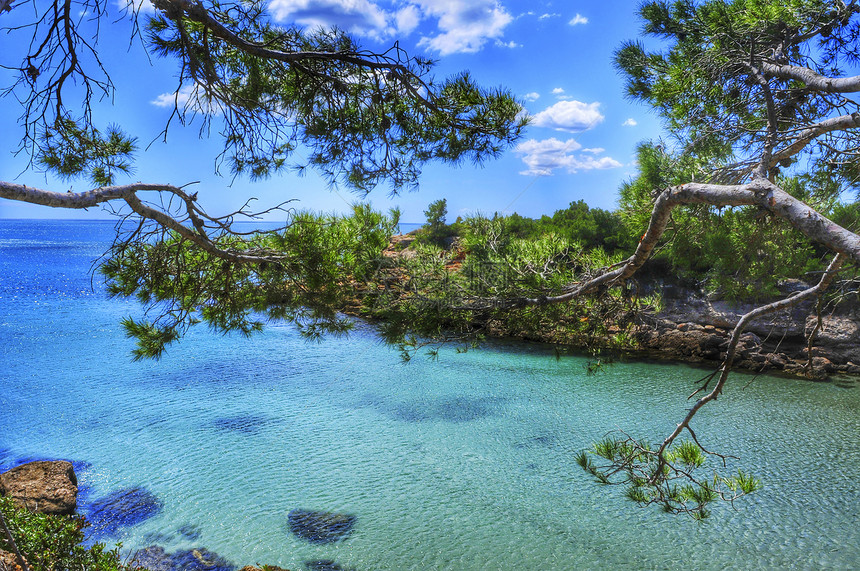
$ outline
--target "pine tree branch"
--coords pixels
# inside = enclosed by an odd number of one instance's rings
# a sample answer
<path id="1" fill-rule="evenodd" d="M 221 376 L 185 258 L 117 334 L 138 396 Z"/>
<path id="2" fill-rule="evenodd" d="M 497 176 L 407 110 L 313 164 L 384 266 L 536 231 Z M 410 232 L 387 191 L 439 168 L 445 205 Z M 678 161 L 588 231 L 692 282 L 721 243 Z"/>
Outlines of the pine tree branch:
<path id="1" fill-rule="evenodd" d="M 654 475 L 660 474 L 660 467 L 666 463 L 664 454 L 667 449 L 685 429 L 689 429 L 689 425 L 696 413 L 707 403 L 717 399 L 722 392 L 732 367 L 740 337 L 748 325 L 760 317 L 793 307 L 805 300 L 819 296 L 829 287 L 836 275 L 847 259 L 844 254 L 837 254 L 833 259 L 818 283 L 814 286 L 781 300 L 755 308 L 742 316 L 732 331 L 724 360 L 719 369 L 720 375 L 718 380 L 711 392 L 699 399 L 691 408 L 683 420 L 678 424 L 676 428 L 663 442 L 657 453 L 661 465 Z"/>
<path id="2" fill-rule="evenodd" d="M 634 275 L 651 255 L 665 231 L 673 209 L 680 206 L 700 204 L 720 208 L 730 206 L 756 205 L 780 217 L 813 240 L 823 244 L 832 250 L 860 263 L 860 236 L 840 226 L 767 180 L 757 180 L 744 185 L 715 185 L 699 183 L 690 183 L 670 188 L 662 192 L 656 200 L 648 227 L 633 255 L 618 268 L 604 273 L 575 286 L 567 292 L 560 295 L 534 298 L 515 298 L 500 303 L 505 307 L 524 307 L 566 302 L 604 287 L 620 284 Z"/>
<path id="3" fill-rule="evenodd" d="M 794 80 L 802 82 L 809 88 L 816 91 L 827 93 L 854 93 L 860 91 L 860 75 L 842 78 L 824 76 L 808 68 L 804 67 L 786 64 L 777 64 L 761 61 L 761 70 L 766 76 L 786 80 Z"/>

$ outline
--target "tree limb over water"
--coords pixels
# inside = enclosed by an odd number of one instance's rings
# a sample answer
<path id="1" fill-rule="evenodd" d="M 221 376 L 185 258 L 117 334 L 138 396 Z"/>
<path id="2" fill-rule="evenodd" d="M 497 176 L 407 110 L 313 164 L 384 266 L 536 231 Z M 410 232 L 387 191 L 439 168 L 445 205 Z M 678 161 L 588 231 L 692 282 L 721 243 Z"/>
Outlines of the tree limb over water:
<path id="1" fill-rule="evenodd" d="M 583 467 L 606 481 L 621 473 L 633 499 L 701 517 L 719 489 L 693 476 L 703 450 L 690 424 L 697 411 L 724 391 L 740 335 L 751 319 L 823 294 L 841 267 L 860 263 L 860 235 L 822 215 L 818 206 L 857 190 L 860 173 L 860 77 L 853 74 L 860 55 L 860 5 L 836 0 L 650 2 L 640 8 L 646 35 L 661 39 L 665 51 L 650 51 L 639 41 L 625 43 L 616 54 L 616 65 L 627 80 L 627 94 L 653 107 L 663 119 L 674 144 L 654 143 L 640 147 L 640 176 L 623 187 L 622 199 L 643 222 L 641 239 L 631 257 L 558 284 L 575 265 L 547 239 L 534 246 L 544 263 L 514 267 L 520 290 L 488 288 L 471 297 L 439 301 L 446 317 L 429 324 L 439 329 L 458 320 L 468 329 L 481 313 L 568 304 L 624 285 L 642 269 L 682 215 L 694 218 L 726 208 L 758 210 L 763 226 L 782 220 L 834 258 L 816 285 L 799 294 L 746 313 L 734 327 L 727 352 L 710 392 L 695 403 L 686 417 L 656 451 L 636 439 L 610 440 L 594 448 L 611 466 L 600 470 L 582 456 Z M 67 209 L 116 204 L 120 233 L 103 266 L 111 294 L 136 297 L 151 311 L 149 322 L 125 321 L 126 329 L 139 340 L 136 357 L 156 357 L 188 327 L 202 320 L 217 330 L 249 334 L 263 326 L 253 314 L 294 321 L 310 339 L 349 329 L 339 311 L 356 296 L 356 284 L 366 284 L 359 294 L 391 301 L 379 293 L 380 256 L 397 221 L 357 206 L 351 218 L 313 217 L 275 205 L 289 215 L 287 224 L 278 230 L 250 235 L 239 232 L 232 222 L 257 215 L 248 206 L 222 216 L 207 214 L 196 194 L 175 185 L 143 183 L 117 185 L 116 177 L 130 172 L 138 140 L 116 127 L 98 127 L 93 114 L 93 97 L 111 97 L 115 87 L 98 54 L 99 24 L 108 17 L 109 1 L 0 2 L 0 18 L 20 17 L 5 29 L 18 47 L 0 56 L 0 64 L 15 71 L 15 79 L 1 94 L 22 104 L 20 151 L 30 158 L 30 166 L 65 178 L 89 177 L 93 191 L 61 193 L 0 181 L 0 198 Z M 433 160 L 451 164 L 495 158 L 519 139 L 526 124 L 517 101 L 507 91 L 482 89 L 466 73 L 439 83 L 431 77 L 432 61 L 409 56 L 396 44 L 383 53 L 368 52 L 338 30 L 306 32 L 273 24 L 265 2 L 205 2 L 197 0 L 154 0 L 155 15 L 140 28 L 139 4 L 129 3 L 126 11 L 132 39 L 179 66 L 173 113 L 163 132 L 195 122 L 206 136 L 214 126 L 224 146 L 215 163 L 235 177 L 264 178 L 286 169 L 316 168 L 328 180 L 365 193 L 386 181 L 392 193 L 416 186 L 423 165 Z M 391 320 L 390 340 L 419 330 L 421 314 L 379 313 Z M 719 481 L 740 495 L 756 489 L 755 480 L 743 474 Z M 790 181 L 803 178 L 810 196 L 793 195 Z M 428 291 L 409 283 L 401 289 L 414 299 Z M 692 447 L 674 442 L 686 430 L 693 439 Z M 619 303 L 607 315 L 625 315 L 628 306 Z M 674 477 L 686 478 L 691 488 L 674 488 Z M 780 244 L 773 244 L 761 256 L 778 255 Z M 32 4 L 32 19 L 20 15 L 25 4 Z M 296 149 L 307 150 L 307 160 L 297 161 Z M 491 250 L 500 242 L 491 240 L 479 246 Z M 586 321 L 597 310 L 582 306 Z"/>

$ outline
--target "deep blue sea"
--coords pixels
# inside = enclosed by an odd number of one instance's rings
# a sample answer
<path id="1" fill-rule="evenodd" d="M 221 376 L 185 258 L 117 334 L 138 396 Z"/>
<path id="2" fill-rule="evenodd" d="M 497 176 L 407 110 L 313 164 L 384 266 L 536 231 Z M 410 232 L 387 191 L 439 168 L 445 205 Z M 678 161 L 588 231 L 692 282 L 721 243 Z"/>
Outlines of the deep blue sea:
<path id="1" fill-rule="evenodd" d="M 113 237 L 111 222 L 0 220 L 0 464 L 7 467 L 27 458 L 64 458 L 77 462 L 84 512 L 118 491 L 135 490 L 151 507 L 134 525 L 102 526 L 99 539 L 121 543 L 124 554 L 155 544 L 172 551 L 204 548 L 237 565 L 272 564 L 299 571 L 315 560 L 358 571 L 391 570 L 768 569 L 860 569 L 860 385 L 853 381 L 817 383 L 775 377 L 735 375 L 721 400 L 700 413 L 694 426 L 707 447 L 740 457 L 729 466 L 751 470 L 762 478 L 765 489 L 733 506 L 718 505 L 705 524 L 629 504 L 619 489 L 597 486 L 574 462 L 575 453 L 615 428 L 656 439 L 670 432 L 689 404 L 684 400 L 703 371 L 681 365 L 621 362 L 596 375 L 586 375 L 584 357 L 554 358 L 548 347 L 497 342 L 461 355 L 444 349 L 436 362 L 418 358 L 406 365 L 361 322 L 348 338 L 308 344 L 290 327 L 276 322 L 251 339 L 214 334 L 199 326 L 157 362 L 131 362 L 132 343 L 120 331 L 120 318 L 141 313 L 135 302 L 107 298 L 91 267 Z M 298 508 L 353 515 L 352 531 L 340 542 L 311 542 L 291 532 L 287 515 Z"/>

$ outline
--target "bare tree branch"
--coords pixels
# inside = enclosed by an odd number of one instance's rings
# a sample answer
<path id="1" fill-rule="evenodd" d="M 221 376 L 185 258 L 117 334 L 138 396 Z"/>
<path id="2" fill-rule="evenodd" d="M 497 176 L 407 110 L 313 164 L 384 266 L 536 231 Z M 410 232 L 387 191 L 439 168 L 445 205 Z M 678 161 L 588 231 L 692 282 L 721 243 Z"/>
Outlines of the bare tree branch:
<path id="1" fill-rule="evenodd" d="M 737 347 L 741 335 L 750 323 L 759 317 L 792 307 L 807 299 L 819 296 L 830 286 L 838 271 L 848 258 L 843 254 L 838 254 L 833 259 L 818 283 L 812 287 L 797 293 L 787 298 L 759 307 L 743 315 L 733 329 L 728 346 L 725 358 L 719 370 L 720 376 L 712 391 L 698 400 L 688 412 L 684 419 L 664 441 L 658 451 L 661 463 L 665 463 L 664 452 L 685 429 L 689 429 L 689 424 L 698 411 L 707 403 L 717 399 L 722 392 L 731 370 Z"/>
<path id="2" fill-rule="evenodd" d="M 808 145 L 818 137 L 831 132 L 857 128 L 860 127 L 860 112 L 855 112 L 850 114 L 829 118 L 817 123 L 805 126 L 798 134 L 791 136 L 785 136 L 786 139 L 794 139 L 793 143 L 773 154 L 772 158 L 770 162 L 770 166 L 774 166 L 780 161 L 794 156 L 799 153 Z"/>
<path id="3" fill-rule="evenodd" d="M 183 191 L 182 188 L 167 184 L 146 184 L 142 183 L 100 188 L 78 193 L 59 193 L 18 184 L 0 181 L 0 198 L 25 202 L 45 206 L 75 209 L 83 209 L 118 200 L 126 202 L 133 211 L 142 217 L 156 222 L 165 229 L 173 231 L 196 244 L 202 249 L 220 258 L 239 263 L 277 262 L 288 258 L 282 253 L 259 251 L 240 251 L 221 248 L 208 234 L 206 226 L 200 216 L 200 212 L 194 204 L 194 198 Z M 181 221 L 167 213 L 147 205 L 138 197 L 136 193 L 149 191 L 170 194 L 182 199 L 185 215 L 191 220 L 195 230 L 184 225 Z M 226 225 L 215 223 L 223 230 L 228 230 Z M 212 220 L 204 214 L 204 218 Z"/>

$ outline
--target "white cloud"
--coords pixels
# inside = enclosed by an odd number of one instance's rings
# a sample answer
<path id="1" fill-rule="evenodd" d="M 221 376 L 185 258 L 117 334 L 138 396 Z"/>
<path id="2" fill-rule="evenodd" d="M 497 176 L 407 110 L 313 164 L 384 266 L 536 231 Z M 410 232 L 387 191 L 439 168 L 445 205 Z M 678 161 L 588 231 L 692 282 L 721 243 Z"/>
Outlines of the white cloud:
<path id="1" fill-rule="evenodd" d="M 560 95 L 565 93 L 565 90 L 562 88 L 554 88 L 552 91 L 552 93 L 556 95 Z"/>
<path id="2" fill-rule="evenodd" d="M 442 56 L 454 53 L 474 53 L 481 49 L 489 39 L 500 39 L 506 26 L 513 21 L 513 17 L 500 5 L 494 0 L 415 0 L 415 4 L 421 7 L 427 15 L 438 19 L 438 27 L 441 33 L 433 37 L 423 37 L 418 45 L 437 52 Z"/>
<path id="3" fill-rule="evenodd" d="M 337 26 L 354 34 L 373 37 L 380 37 L 391 33 L 390 25 L 396 23 L 396 15 L 386 11 L 370 0 L 270 0 L 268 7 L 277 22 L 292 22 L 310 28 Z"/>
<path id="4" fill-rule="evenodd" d="M 398 32 L 404 35 L 408 35 L 410 33 L 417 27 L 420 22 L 421 18 L 420 10 L 415 5 L 409 5 L 397 11 L 395 15 L 396 28 Z"/>
<path id="5" fill-rule="evenodd" d="M 596 102 L 588 104 L 574 100 L 572 101 L 561 101 L 542 111 L 533 116 L 531 122 L 532 126 L 544 127 L 566 132 L 575 133 L 589 130 L 604 120 L 604 116 L 599 110 L 600 103 Z"/>
<path id="6" fill-rule="evenodd" d="M 380 39 L 409 35 L 423 20 L 436 20 L 436 33 L 430 32 L 419 40 L 419 45 L 443 55 L 460 52 L 478 52 L 489 41 L 495 40 L 496 44 L 503 47 L 520 47 L 514 42 L 504 42 L 502 38 L 504 30 L 514 18 L 495 0 L 269 0 L 268 8 L 278 23 L 293 23 L 307 27 L 327 27 L 336 26 L 356 35 Z M 396 10 L 389 7 L 398 6 Z"/>
<path id="7" fill-rule="evenodd" d="M 523 97 L 524 100 L 531 102 L 535 101 L 540 98 L 540 94 L 536 92 L 532 92 L 525 94 Z"/>
<path id="8" fill-rule="evenodd" d="M 552 18 L 559 17 L 562 15 L 555 13 L 549 14 L 551 13 L 545 13 L 538 17 L 538 20 L 541 21 Z"/>
<path id="9" fill-rule="evenodd" d="M 588 18 L 581 15 L 581 14 L 577 13 L 574 18 L 569 21 L 569 25 L 574 26 L 588 23 Z"/>
<path id="10" fill-rule="evenodd" d="M 637 121 L 636 120 L 632 118 L 627 118 L 622 124 L 622 126 L 627 126 L 632 127 L 638 125 Z"/>
<path id="11" fill-rule="evenodd" d="M 139 11 L 141 13 L 154 13 L 155 10 L 150 0 L 116 0 L 116 6 L 122 10 L 130 10 Z"/>
<path id="12" fill-rule="evenodd" d="M 595 154 L 600 154 L 606 151 L 604 150 L 606 149 L 599 147 L 595 147 L 597 148 L 583 148 L 581 152 Z"/>
<path id="13" fill-rule="evenodd" d="M 192 87 L 188 86 L 184 86 L 178 94 L 170 93 L 163 93 L 156 97 L 156 99 L 150 102 L 153 105 L 164 108 L 169 107 L 173 107 L 175 103 L 179 107 L 185 106 L 190 96 Z"/>
<path id="14" fill-rule="evenodd" d="M 575 173 L 586 170 L 617 168 L 623 165 L 610 157 L 603 157 L 576 155 L 575 152 L 581 149 L 581 145 L 573 139 L 562 141 L 555 138 L 551 138 L 540 141 L 532 139 L 523 142 L 516 147 L 515 152 L 521 156 L 528 169 L 519 174 L 528 175 L 550 176 L 556 169 L 563 169 L 570 173 Z"/>
<path id="15" fill-rule="evenodd" d="M 528 169 L 519 174 L 548 176 L 554 169 L 570 167 L 575 159 L 571 153 L 579 149 L 581 145 L 571 138 L 564 142 L 554 138 L 541 141 L 533 139 L 522 142 L 515 148 L 515 152 L 521 156 Z"/>
<path id="16" fill-rule="evenodd" d="M 171 92 L 160 94 L 155 99 L 150 102 L 153 106 L 164 108 L 173 108 L 175 104 L 178 109 L 190 112 L 199 112 L 212 115 L 219 114 L 222 110 L 220 103 L 207 98 L 205 93 L 195 85 L 185 85 L 177 93 Z"/>
<path id="17" fill-rule="evenodd" d="M 522 47 L 522 44 L 518 44 L 514 41 L 504 42 L 500 40 L 496 40 L 495 45 L 498 47 L 502 47 L 512 49 Z"/>

